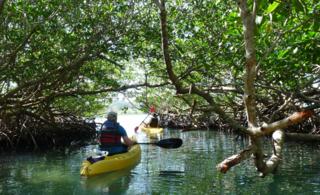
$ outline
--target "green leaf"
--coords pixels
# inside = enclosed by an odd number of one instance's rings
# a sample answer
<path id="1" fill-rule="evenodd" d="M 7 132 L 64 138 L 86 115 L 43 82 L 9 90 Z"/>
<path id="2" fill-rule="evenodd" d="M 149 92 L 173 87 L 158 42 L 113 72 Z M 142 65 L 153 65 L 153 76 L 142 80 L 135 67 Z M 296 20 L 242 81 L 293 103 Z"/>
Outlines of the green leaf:
<path id="1" fill-rule="evenodd" d="M 279 57 L 280 59 L 284 57 L 288 52 L 288 50 L 281 50 L 278 55 L 278 59 Z"/>
<path id="2" fill-rule="evenodd" d="M 266 14 L 269 14 L 273 12 L 280 4 L 279 2 L 275 1 L 270 5 L 269 5 L 266 11 Z"/>

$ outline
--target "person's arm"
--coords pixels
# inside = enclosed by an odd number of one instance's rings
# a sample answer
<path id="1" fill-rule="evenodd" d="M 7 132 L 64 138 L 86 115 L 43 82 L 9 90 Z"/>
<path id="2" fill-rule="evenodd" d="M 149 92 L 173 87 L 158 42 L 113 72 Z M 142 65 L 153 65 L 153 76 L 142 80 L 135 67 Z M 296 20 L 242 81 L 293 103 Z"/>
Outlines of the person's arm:
<path id="1" fill-rule="evenodd" d="M 123 136 L 122 138 L 123 138 L 125 144 L 130 147 L 131 146 L 135 145 L 136 143 L 136 142 L 132 140 L 127 136 Z"/>
<path id="2" fill-rule="evenodd" d="M 136 142 L 132 140 L 128 137 L 126 132 L 124 128 L 120 125 L 119 124 L 119 129 L 121 133 L 123 140 L 126 145 L 130 147 L 131 146 L 136 144 Z"/>

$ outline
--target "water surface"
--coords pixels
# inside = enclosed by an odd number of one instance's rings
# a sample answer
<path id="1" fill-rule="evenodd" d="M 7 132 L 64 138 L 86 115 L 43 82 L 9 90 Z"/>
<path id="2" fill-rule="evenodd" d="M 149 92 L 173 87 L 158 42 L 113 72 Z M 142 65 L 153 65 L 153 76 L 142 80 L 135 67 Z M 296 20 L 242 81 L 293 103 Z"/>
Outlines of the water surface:
<path id="1" fill-rule="evenodd" d="M 150 145 L 141 145 L 142 149 L 141 162 L 131 169 L 101 175 L 87 179 L 80 177 L 79 172 L 81 161 L 89 155 L 91 146 L 87 146 L 75 151 L 52 152 L 37 154 L 19 154 L 1 155 L 0 166 L 0 194 L 110 194 L 193 194 L 272 194 L 320 194 L 320 166 L 319 145 L 309 145 L 293 143 L 285 143 L 283 162 L 275 175 L 270 175 L 264 178 L 259 177 L 251 160 L 246 161 L 234 167 L 226 174 L 217 173 L 215 166 L 227 157 L 245 148 L 247 140 L 235 140 L 235 136 L 218 132 L 201 131 L 183 132 L 176 130 L 165 129 L 165 133 L 158 138 L 180 137 L 185 142 L 179 149 L 164 149 Z M 126 116 L 119 116 L 119 120 L 127 130 L 129 135 L 133 135 L 135 126 L 139 125 L 145 115 L 128 115 Z M 149 137 L 139 130 L 136 135 L 139 142 L 151 141 Z M 270 141 L 266 139 L 266 149 Z"/>

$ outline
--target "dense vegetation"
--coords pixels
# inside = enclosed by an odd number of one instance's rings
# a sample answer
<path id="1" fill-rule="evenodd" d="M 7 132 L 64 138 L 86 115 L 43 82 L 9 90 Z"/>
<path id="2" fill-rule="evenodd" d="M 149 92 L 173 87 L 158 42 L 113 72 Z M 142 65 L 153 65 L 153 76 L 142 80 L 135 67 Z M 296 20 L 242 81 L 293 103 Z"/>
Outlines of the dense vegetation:
<path id="1" fill-rule="evenodd" d="M 320 31 L 320 3 L 314 0 L 272 1 L 209 1 L 205 0 L 193 1 L 157 1 L 152 2 L 135 0 L 127 1 L 72 1 L 60 0 L 42 1 L 2 0 L 0 4 L 0 73 L 0 145 L 4 148 L 11 146 L 30 144 L 37 146 L 42 138 L 46 137 L 43 144 L 58 145 L 72 140 L 56 142 L 57 132 L 82 135 L 95 131 L 82 121 L 82 117 L 93 116 L 111 102 L 112 97 L 118 92 L 135 99 L 141 109 L 146 110 L 151 104 L 155 105 L 161 113 L 173 113 L 184 116 L 195 125 L 203 118 L 224 129 L 239 130 L 246 133 L 245 127 L 271 123 L 284 118 L 296 111 L 312 110 L 313 116 L 303 123 L 286 130 L 290 131 L 319 134 L 320 82 Z M 252 24 L 246 24 L 247 17 L 251 18 Z M 251 32 L 245 27 L 252 26 Z M 249 68 L 253 63 L 254 71 Z"/>

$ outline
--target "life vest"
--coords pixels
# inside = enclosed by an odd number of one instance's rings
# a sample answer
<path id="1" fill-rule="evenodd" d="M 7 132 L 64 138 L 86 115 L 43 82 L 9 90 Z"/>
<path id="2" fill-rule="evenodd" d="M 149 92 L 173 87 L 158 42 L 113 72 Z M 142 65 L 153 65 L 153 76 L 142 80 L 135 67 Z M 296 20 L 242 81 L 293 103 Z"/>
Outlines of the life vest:
<path id="1" fill-rule="evenodd" d="M 104 147 L 121 146 L 121 137 L 120 133 L 118 129 L 118 124 L 116 123 L 104 123 L 101 129 L 100 138 L 100 144 L 103 148 Z"/>
<path id="2" fill-rule="evenodd" d="M 153 116 L 151 119 L 149 126 L 154 128 L 158 127 L 158 118 Z"/>

